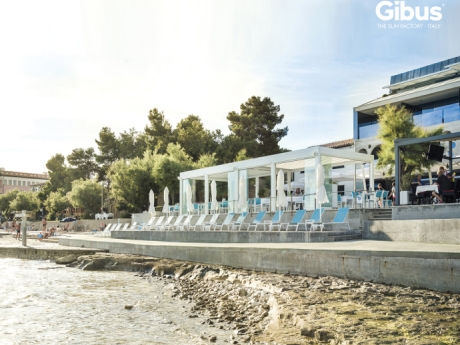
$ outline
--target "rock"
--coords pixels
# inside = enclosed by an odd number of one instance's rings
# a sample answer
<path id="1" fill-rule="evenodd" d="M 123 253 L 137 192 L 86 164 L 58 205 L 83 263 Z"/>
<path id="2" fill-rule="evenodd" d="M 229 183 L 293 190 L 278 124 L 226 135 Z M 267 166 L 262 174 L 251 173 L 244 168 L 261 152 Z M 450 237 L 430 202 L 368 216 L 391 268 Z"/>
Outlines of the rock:
<path id="1" fill-rule="evenodd" d="M 126 305 L 125 304 L 124 309 L 131 310 L 133 307 L 133 305 Z"/>
<path id="2" fill-rule="evenodd" d="M 66 255 L 68 256 L 61 257 L 57 259 L 56 259 L 55 263 L 57 264 L 61 264 L 65 265 L 70 264 L 76 261 L 77 261 L 78 257 L 77 255 Z"/>
<path id="3" fill-rule="evenodd" d="M 209 339 L 210 342 L 216 342 L 217 341 L 217 337 L 215 336 L 211 336 Z"/>

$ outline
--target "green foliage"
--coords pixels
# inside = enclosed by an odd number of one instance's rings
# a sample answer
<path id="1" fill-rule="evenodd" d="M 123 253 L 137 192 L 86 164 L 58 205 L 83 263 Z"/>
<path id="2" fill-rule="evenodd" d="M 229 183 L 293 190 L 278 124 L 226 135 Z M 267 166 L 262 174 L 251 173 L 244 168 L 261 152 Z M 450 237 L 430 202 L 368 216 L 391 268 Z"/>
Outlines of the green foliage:
<path id="1" fill-rule="evenodd" d="M 61 189 L 67 192 L 71 190 L 71 186 L 72 180 L 71 172 L 65 164 L 65 157 L 61 154 L 56 154 L 49 159 L 46 164 L 50 178 L 49 183 L 44 187 L 47 187 L 45 191 L 46 197 L 51 192 Z"/>
<path id="2" fill-rule="evenodd" d="M 10 211 L 20 211 L 24 210 L 28 211 L 37 212 L 40 207 L 40 201 L 38 197 L 37 193 L 28 191 L 19 191 L 14 199 L 10 203 Z"/>
<path id="3" fill-rule="evenodd" d="M 72 182 L 72 189 L 70 193 L 68 193 L 68 198 L 74 207 L 84 208 L 87 216 L 91 216 L 96 213 L 100 212 L 101 204 L 101 200 L 102 186 L 97 181 L 93 180 L 86 180 L 80 179 Z"/>
<path id="4" fill-rule="evenodd" d="M 127 207 L 129 211 L 141 212 L 148 210 L 149 202 L 149 190 L 158 191 L 158 187 L 154 179 L 152 172 L 154 168 L 154 156 L 147 150 L 143 158 L 135 158 L 129 161 L 120 160 L 112 164 L 108 172 L 108 176 L 112 183 L 110 194 L 117 204 L 118 208 Z"/>
<path id="5" fill-rule="evenodd" d="M 402 138 L 422 138 L 442 134 L 443 130 L 441 127 L 431 130 L 426 130 L 414 124 L 412 118 L 412 113 L 404 107 L 397 107 L 393 105 L 387 105 L 376 110 L 380 126 L 378 137 L 382 142 L 381 148 L 377 165 L 377 168 L 385 168 L 388 164 L 390 167 L 387 173 L 392 174 L 394 170 L 395 161 L 394 148 L 394 140 Z M 429 143 L 412 145 L 401 152 L 401 164 L 400 168 L 401 182 L 401 188 L 404 190 L 409 190 L 411 182 L 416 174 L 422 172 L 432 166 L 434 162 L 428 160 L 422 156 L 421 152 L 427 152 Z"/>
<path id="6" fill-rule="evenodd" d="M 200 118 L 194 115 L 190 115 L 179 122 L 174 132 L 177 142 L 194 161 L 198 161 L 201 155 L 215 152 L 216 144 L 210 131 L 205 130 Z"/>
<path id="7" fill-rule="evenodd" d="M 169 143 L 174 143 L 175 141 L 171 124 L 166 120 L 163 112 L 159 112 L 157 108 L 155 108 L 149 111 L 148 119 L 151 125 L 145 127 L 145 138 L 148 150 L 157 152 L 161 154 L 165 154 Z"/>
<path id="8" fill-rule="evenodd" d="M 15 199 L 19 193 L 19 189 L 14 189 L 9 191 L 4 194 L 0 195 L 0 210 L 4 215 L 8 216 L 13 210 L 10 206 L 11 202 Z"/>
<path id="9" fill-rule="evenodd" d="M 60 216 L 66 208 L 72 207 L 71 203 L 67 196 L 64 194 L 63 190 L 59 190 L 56 192 L 51 192 L 44 204 L 49 215 L 50 220 Z"/>
<path id="10" fill-rule="evenodd" d="M 89 179 L 98 171 L 98 166 L 95 160 L 95 153 L 93 148 L 84 149 L 82 148 L 73 149 L 71 154 L 67 156 L 67 160 L 72 168 L 71 170 L 72 180 L 78 179 L 82 178 Z"/>
<path id="11" fill-rule="evenodd" d="M 238 153 L 235 160 L 237 161 L 241 161 L 249 159 L 249 157 L 247 157 L 247 153 L 246 149 L 241 149 Z"/>
<path id="12" fill-rule="evenodd" d="M 287 127 L 276 129 L 274 128 L 284 120 L 284 115 L 279 115 L 280 110 L 280 106 L 275 105 L 268 97 L 262 98 L 253 96 L 245 103 L 241 104 L 240 109 L 240 114 L 233 111 L 228 114 L 227 118 L 230 122 L 229 129 L 240 139 L 247 151 L 248 157 L 259 157 L 284 152 L 279 146 L 279 142 L 283 137 L 287 135 L 288 131 Z M 241 151 L 238 148 L 237 152 Z"/>
<path id="13" fill-rule="evenodd" d="M 199 159 L 195 164 L 196 167 L 198 168 L 202 168 L 214 166 L 218 164 L 217 161 L 216 154 L 214 153 L 210 154 L 205 154 L 201 155 Z"/>

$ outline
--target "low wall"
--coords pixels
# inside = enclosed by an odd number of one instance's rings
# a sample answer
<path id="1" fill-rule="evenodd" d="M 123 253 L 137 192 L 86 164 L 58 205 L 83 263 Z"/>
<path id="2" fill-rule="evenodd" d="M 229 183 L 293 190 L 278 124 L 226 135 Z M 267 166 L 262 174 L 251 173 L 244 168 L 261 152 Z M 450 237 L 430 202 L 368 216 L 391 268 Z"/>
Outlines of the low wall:
<path id="1" fill-rule="evenodd" d="M 436 219 L 446 219 L 459 218 L 460 214 L 460 204 L 454 203 L 455 204 L 417 205 L 412 205 L 393 207 L 392 210 L 392 220 L 413 220 Z"/>
<path id="2" fill-rule="evenodd" d="M 121 239 L 129 239 L 155 241 L 180 242 L 219 243 L 294 243 L 299 242 L 303 243 L 316 242 L 328 242 L 328 233 L 324 232 L 298 231 L 299 232 L 274 231 L 270 232 L 254 231 L 115 231 L 110 233 L 112 238 Z"/>
<path id="3" fill-rule="evenodd" d="M 61 248 L 55 249 L 47 248 L 15 247 L 0 247 L 0 258 L 13 258 L 33 260 L 50 260 L 55 261 L 56 259 L 71 255 L 73 256 L 92 255 L 98 252 L 104 251 L 106 250 L 84 248 L 80 249 L 75 249 Z"/>
<path id="4" fill-rule="evenodd" d="M 460 292 L 460 252 L 440 252 L 380 250 L 379 245 L 374 249 L 362 250 L 353 249 L 348 250 L 342 248 L 352 247 L 354 243 L 341 244 L 342 250 L 330 245 L 326 248 L 317 243 L 303 244 L 280 244 L 236 245 L 176 243 L 160 242 L 133 242 L 79 237 L 81 238 L 60 238 L 60 245 L 92 247 L 108 250 L 112 253 L 135 254 L 186 261 L 205 263 L 259 271 L 265 271 L 306 275 L 310 276 L 329 275 L 343 278 L 427 288 L 442 291 Z M 367 241 L 359 241 L 361 248 L 365 248 Z"/>
<path id="5" fill-rule="evenodd" d="M 416 220 L 403 220 L 381 221 L 363 221 L 363 238 L 371 240 L 393 241 L 402 242 L 438 243 L 443 244 L 456 244 L 460 245 L 460 219 L 438 219 Z"/>
<path id="6" fill-rule="evenodd" d="M 131 224 L 131 218 L 125 218 L 127 219 L 120 218 L 122 219 L 115 219 L 93 220 L 77 220 L 76 222 L 62 223 L 58 221 L 47 221 L 47 228 L 55 227 L 59 224 L 62 229 L 69 223 L 69 230 L 74 231 L 78 231 L 82 232 L 94 230 L 101 227 L 102 223 L 108 224 L 119 223 L 119 222 L 123 224 L 127 223 Z M 35 222 L 27 222 L 27 226 L 31 228 L 33 224 L 36 229 L 41 230 L 42 226 L 41 221 L 37 221 Z"/>

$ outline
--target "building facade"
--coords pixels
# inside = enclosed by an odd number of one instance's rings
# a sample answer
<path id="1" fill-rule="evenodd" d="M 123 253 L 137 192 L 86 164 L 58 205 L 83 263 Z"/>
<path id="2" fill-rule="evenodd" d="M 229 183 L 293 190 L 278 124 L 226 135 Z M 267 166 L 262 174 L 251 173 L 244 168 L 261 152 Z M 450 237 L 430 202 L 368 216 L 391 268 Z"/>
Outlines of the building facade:
<path id="1" fill-rule="evenodd" d="M 49 175 L 46 173 L 42 174 L 38 174 L 22 172 L 8 171 L 0 167 L 0 194 L 4 194 L 11 190 L 16 189 L 24 191 L 39 191 L 42 186 L 49 180 Z"/>
<path id="2" fill-rule="evenodd" d="M 389 104 L 399 106 L 404 106 L 412 112 L 414 123 L 426 128 L 435 128 L 442 125 L 445 131 L 460 132 L 460 56 L 391 76 L 389 86 L 383 86 L 390 91 L 381 97 L 370 101 L 354 108 L 354 129 L 355 151 L 364 153 L 378 154 L 380 141 L 376 138 L 379 126 L 375 112 L 378 108 Z M 460 143 L 454 142 L 453 156 L 460 156 Z"/>

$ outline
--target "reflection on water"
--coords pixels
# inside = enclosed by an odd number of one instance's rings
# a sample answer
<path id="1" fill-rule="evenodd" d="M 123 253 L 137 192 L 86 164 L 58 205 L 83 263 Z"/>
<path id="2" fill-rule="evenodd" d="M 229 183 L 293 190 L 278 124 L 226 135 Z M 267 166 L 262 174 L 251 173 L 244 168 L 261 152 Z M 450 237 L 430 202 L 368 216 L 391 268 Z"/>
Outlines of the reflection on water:
<path id="1" fill-rule="evenodd" d="M 218 336 L 217 344 L 224 343 L 224 339 L 229 339 L 230 331 L 210 329 L 201 324 L 205 317 L 189 318 L 185 312 L 192 305 L 170 298 L 170 287 L 156 280 L 149 284 L 132 273 L 120 272 L 92 272 L 58 266 L 51 262 L 13 259 L 0 259 L 0 287 L 1 291 L 0 308 L 0 344 L 193 344 L 204 344 L 209 342 L 199 338 L 204 333 Z M 131 310 L 124 309 L 125 305 L 134 305 Z"/>

